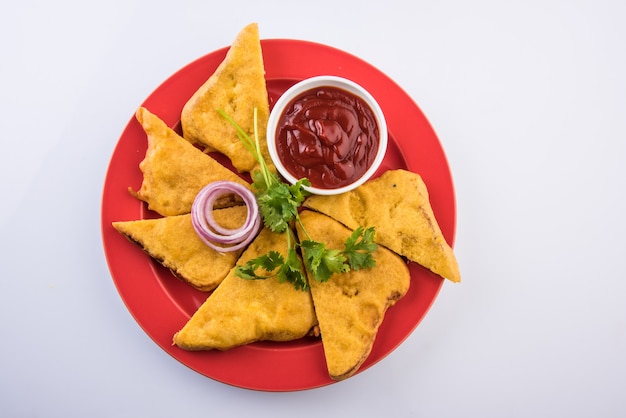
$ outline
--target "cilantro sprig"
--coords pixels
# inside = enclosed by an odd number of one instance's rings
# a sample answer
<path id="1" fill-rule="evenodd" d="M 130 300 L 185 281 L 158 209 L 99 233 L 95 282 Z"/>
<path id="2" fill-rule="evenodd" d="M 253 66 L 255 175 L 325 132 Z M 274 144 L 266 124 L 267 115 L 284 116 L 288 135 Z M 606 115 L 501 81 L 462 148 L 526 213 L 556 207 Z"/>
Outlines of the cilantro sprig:
<path id="1" fill-rule="evenodd" d="M 328 280 L 334 273 L 340 273 L 374 267 L 376 262 L 371 253 L 376 250 L 377 246 L 373 241 L 375 230 L 373 227 L 365 229 L 358 227 L 352 233 L 345 241 L 343 250 L 332 249 L 328 249 L 324 243 L 308 240 L 303 240 L 300 244 L 306 266 L 317 281 L 324 282 Z"/>
<path id="2" fill-rule="evenodd" d="M 282 181 L 276 172 L 271 172 L 260 151 L 260 145 L 257 127 L 257 109 L 254 108 L 254 138 L 250 137 L 233 119 L 220 109 L 217 111 L 237 130 L 237 136 L 259 164 L 260 170 L 255 170 L 252 174 L 252 184 L 264 225 L 274 232 L 287 234 L 287 257 L 276 251 L 272 251 L 250 260 L 246 264 L 237 267 L 236 275 L 241 278 L 251 280 L 267 279 L 276 276 L 280 282 L 286 281 L 292 283 L 296 289 L 307 291 L 309 287 L 298 251 L 299 247 L 306 267 L 316 281 L 326 282 L 333 274 L 373 267 L 376 263 L 372 255 L 378 246 L 372 241 L 376 230 L 372 227 L 366 229 L 358 227 L 345 242 L 343 250 L 328 249 L 324 243 L 311 240 L 299 217 L 298 208 L 310 194 L 303 186 L 311 186 L 310 180 L 304 178 L 291 185 Z M 308 238 L 298 242 L 292 230 L 293 223 L 297 223 Z"/>

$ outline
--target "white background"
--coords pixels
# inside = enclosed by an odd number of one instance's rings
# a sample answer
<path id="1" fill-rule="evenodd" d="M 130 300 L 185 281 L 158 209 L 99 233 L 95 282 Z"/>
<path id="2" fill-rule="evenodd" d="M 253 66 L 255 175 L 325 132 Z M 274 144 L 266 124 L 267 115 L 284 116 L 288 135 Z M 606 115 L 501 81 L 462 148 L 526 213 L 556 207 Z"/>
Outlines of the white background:
<path id="1" fill-rule="evenodd" d="M 0 8 L 0 258 L 0 410 L 5 417 L 80 417 L 297 416 L 326 417 L 350 412 L 350 416 L 481 417 L 619 417 L 626 416 L 626 274 L 624 270 L 626 119 L 626 3 L 617 0 L 557 1 L 301 1 L 148 1 L 132 0 L 96 2 L 24 0 Z M 208 379 L 182 365 L 158 348 L 133 320 L 116 291 L 105 262 L 100 235 L 101 194 L 108 162 L 121 132 L 139 104 L 169 75 L 198 57 L 230 44 L 237 32 L 253 20 L 260 24 L 261 37 L 302 39 L 327 44 L 363 58 L 393 78 L 421 107 L 437 132 L 449 160 L 456 188 L 458 217 L 455 249 L 463 274 L 462 284 L 445 283 L 430 312 L 406 342 L 380 363 L 345 382 L 318 389 L 292 393 L 267 393 L 235 388 Z"/>

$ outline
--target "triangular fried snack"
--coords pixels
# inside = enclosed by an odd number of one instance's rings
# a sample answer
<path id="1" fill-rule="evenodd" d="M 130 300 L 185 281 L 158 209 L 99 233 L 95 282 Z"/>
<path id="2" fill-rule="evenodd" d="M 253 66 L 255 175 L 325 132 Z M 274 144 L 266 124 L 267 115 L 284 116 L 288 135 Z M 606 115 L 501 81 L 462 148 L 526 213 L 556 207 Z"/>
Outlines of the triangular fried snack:
<path id="1" fill-rule="evenodd" d="M 380 246 L 372 253 L 377 265 L 371 268 L 333 274 L 326 282 L 318 282 L 307 272 L 310 288 L 319 325 L 329 376 L 335 380 L 343 380 L 353 375 L 360 367 L 370 354 L 378 331 L 387 309 L 407 293 L 410 282 L 410 274 L 405 261 L 395 253 Z M 305 210 L 300 214 L 303 227 L 314 241 L 324 242 L 328 249 L 343 250 L 345 240 L 352 234 L 350 230 L 336 221 L 322 214 Z M 298 234 L 301 240 L 309 238 L 299 227 Z"/>
<path id="2" fill-rule="evenodd" d="M 181 348 L 188 350 L 209 350 L 213 349 L 224 350 L 257 341 L 286 341 L 298 339 L 306 335 L 317 324 L 310 293 L 297 289 L 289 282 L 281 282 L 275 277 L 262 280 L 247 280 L 236 276 L 234 268 L 219 286 L 199 308 L 181 330 L 174 335 L 173 342 Z M 287 243 L 285 234 L 278 234 L 264 228 L 243 254 L 237 264 L 242 266 L 249 260 L 272 251 L 277 251 L 286 256 Z"/>
<path id="3" fill-rule="evenodd" d="M 220 253 L 207 246 L 198 236 L 193 228 L 190 214 L 181 215 L 153 219 L 113 222 L 113 226 L 131 241 L 140 246 L 145 252 L 163 265 L 171 270 L 174 275 L 198 289 L 204 291 L 210 291 L 217 287 L 235 264 L 243 250 Z M 243 206 L 236 206 L 229 208 L 214 210 L 213 214 L 217 222 L 226 228 L 234 229 L 244 224 L 247 214 L 247 208 Z"/>
<path id="4" fill-rule="evenodd" d="M 376 228 L 375 241 L 401 255 L 427 268 L 437 274 L 454 282 L 460 282 L 461 278 L 455 255 L 443 236 L 430 204 L 428 191 L 421 177 L 417 174 L 404 170 L 389 170 L 378 178 L 370 181 L 351 191 L 337 196 L 311 196 L 304 202 L 304 206 L 332 217 L 352 229 L 360 226 L 367 227 L 372 226 Z"/>
<path id="5" fill-rule="evenodd" d="M 254 139 L 254 108 L 256 108 L 258 117 L 257 129 L 261 151 L 267 163 L 271 163 L 265 139 L 267 122 L 269 115 L 269 102 L 265 78 L 265 73 L 257 23 L 252 23 L 243 28 L 239 33 L 229 49 L 225 58 L 210 77 L 192 96 L 182 109 L 181 120 L 184 136 L 188 141 L 202 146 L 211 151 L 217 151 L 227 156 L 235 168 L 241 172 L 250 172 L 257 166 L 257 162 L 238 137 L 235 128 L 217 112 L 220 108 L 239 125 L 250 137 Z"/>
<path id="6" fill-rule="evenodd" d="M 136 117 L 147 134 L 148 145 L 145 156 L 139 166 L 143 174 L 141 188 L 135 192 L 130 190 L 137 198 L 148 203 L 148 208 L 164 216 L 169 216 L 189 213 L 196 194 L 206 185 L 215 181 L 226 180 L 236 182 L 251 188 L 250 184 L 181 137 L 160 119 L 145 108 L 141 107 L 136 111 Z M 232 195 L 225 197 L 217 203 L 216 207 L 225 207 L 235 205 L 238 201 Z"/>

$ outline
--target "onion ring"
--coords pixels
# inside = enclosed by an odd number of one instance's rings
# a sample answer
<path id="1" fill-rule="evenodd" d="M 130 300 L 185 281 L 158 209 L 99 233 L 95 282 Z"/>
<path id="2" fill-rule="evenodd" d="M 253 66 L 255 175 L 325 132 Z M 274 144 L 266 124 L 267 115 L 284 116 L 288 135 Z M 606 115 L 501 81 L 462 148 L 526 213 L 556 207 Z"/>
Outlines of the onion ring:
<path id="1" fill-rule="evenodd" d="M 261 218 L 257 201 L 252 191 L 241 184 L 229 181 L 218 181 L 209 184 L 200 190 L 193 202 L 191 212 L 192 224 L 199 238 L 208 246 L 220 253 L 236 251 L 248 245 L 255 237 L 261 226 Z M 217 223 L 213 215 L 214 202 L 223 195 L 234 193 L 242 198 L 247 208 L 246 220 L 241 227 L 233 229 L 225 228 Z"/>

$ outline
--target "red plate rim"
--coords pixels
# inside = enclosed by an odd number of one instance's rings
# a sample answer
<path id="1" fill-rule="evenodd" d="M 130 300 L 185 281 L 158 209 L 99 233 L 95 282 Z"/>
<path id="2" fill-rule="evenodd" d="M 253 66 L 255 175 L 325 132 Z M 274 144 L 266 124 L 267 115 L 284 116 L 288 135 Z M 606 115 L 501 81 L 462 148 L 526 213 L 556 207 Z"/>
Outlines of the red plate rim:
<path id="1" fill-rule="evenodd" d="M 172 336 L 188 320 L 190 313 L 178 296 L 188 297 L 198 304 L 205 295 L 187 287 L 182 290 L 178 281 L 137 247 L 130 243 L 110 225 L 115 221 L 141 219 L 148 215 L 145 206 L 128 193 L 128 188 L 139 189 L 142 177 L 138 165 L 145 155 L 146 145 L 145 134 L 133 115 L 122 133 L 111 157 L 103 189 L 101 212 L 101 228 L 104 251 L 111 275 L 120 296 L 136 321 L 155 343 L 181 363 L 201 374 L 223 383 L 243 388 L 267 391 L 292 391 L 316 388 L 335 383 L 328 376 L 321 343 L 317 340 L 305 340 L 288 343 L 259 342 L 227 351 L 189 352 L 172 345 Z M 336 75 L 350 79 L 362 85 L 376 98 L 385 114 L 389 130 L 390 150 L 378 173 L 395 168 L 405 168 L 420 174 L 428 187 L 432 208 L 446 240 L 453 246 L 456 226 L 456 204 L 451 172 L 441 144 L 426 117 L 406 92 L 381 71 L 356 56 L 326 45 L 307 41 L 286 39 L 267 39 L 261 41 L 270 98 L 279 94 L 295 81 L 318 75 Z M 411 286 L 407 295 L 388 310 L 369 356 L 357 373 L 361 373 L 387 356 L 409 336 L 425 316 L 440 291 L 443 280 L 415 263 L 409 263 L 411 274 Z M 229 47 L 225 47 L 210 53 L 190 63 L 169 77 L 141 104 L 173 127 L 178 123 L 183 105 L 198 87 L 208 78 L 223 59 Z"/>

